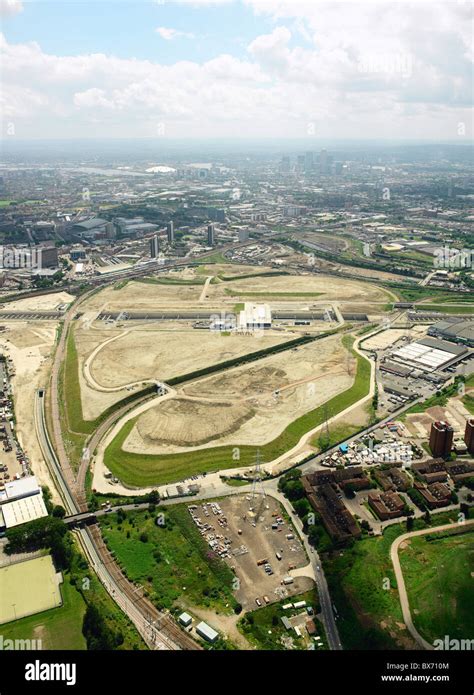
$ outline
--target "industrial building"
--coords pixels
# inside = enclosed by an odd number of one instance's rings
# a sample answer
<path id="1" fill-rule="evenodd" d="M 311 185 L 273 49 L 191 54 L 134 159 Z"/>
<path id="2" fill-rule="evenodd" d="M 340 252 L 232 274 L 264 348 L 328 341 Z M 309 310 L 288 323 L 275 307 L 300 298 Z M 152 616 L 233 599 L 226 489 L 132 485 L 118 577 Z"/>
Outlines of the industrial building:
<path id="1" fill-rule="evenodd" d="M 184 627 L 188 627 L 192 625 L 193 620 L 191 616 L 186 612 L 184 612 L 179 616 L 178 620 L 180 624 Z"/>
<path id="2" fill-rule="evenodd" d="M 445 369 L 464 357 L 468 352 L 466 347 L 455 345 L 446 341 L 433 338 L 425 338 L 404 346 L 396 350 L 391 353 L 391 359 L 402 364 L 405 370 L 409 367 L 427 372 L 432 372 L 441 369 Z"/>
<path id="3" fill-rule="evenodd" d="M 470 347 L 474 347 L 474 319 L 453 318 L 434 323 L 428 330 L 428 335 L 441 338 L 450 341 L 466 345 Z"/>
<path id="4" fill-rule="evenodd" d="M 107 238 L 115 237 L 115 228 L 113 224 L 107 220 L 98 217 L 94 217 L 89 219 L 78 222 L 73 225 L 70 230 L 71 234 L 75 237 L 88 240 Z"/>
<path id="5" fill-rule="evenodd" d="M 240 312 L 239 317 L 238 325 L 240 329 L 249 331 L 261 329 L 269 329 L 272 325 L 272 318 L 270 308 L 268 304 L 254 304 L 249 302 L 245 302 L 244 309 Z"/>
<path id="6" fill-rule="evenodd" d="M 216 631 L 204 622 L 200 622 L 196 627 L 197 634 L 210 643 L 214 643 L 218 639 L 219 635 L 217 631 Z"/>
<path id="7" fill-rule="evenodd" d="M 7 482 L 0 491 L 0 528 L 7 529 L 48 515 L 43 498 L 42 491 L 38 484 L 35 476 L 30 476 Z"/>

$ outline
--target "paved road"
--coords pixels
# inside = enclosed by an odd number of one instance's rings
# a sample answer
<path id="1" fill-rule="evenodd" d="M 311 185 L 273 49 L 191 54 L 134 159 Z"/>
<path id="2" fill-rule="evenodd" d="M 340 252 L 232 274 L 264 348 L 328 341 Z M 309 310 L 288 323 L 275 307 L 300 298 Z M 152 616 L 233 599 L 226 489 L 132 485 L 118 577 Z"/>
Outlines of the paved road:
<path id="1" fill-rule="evenodd" d="M 290 517 L 299 534 L 301 540 L 304 546 L 313 569 L 316 584 L 321 607 L 322 618 L 330 649 L 333 650 L 342 650 L 342 644 L 339 635 L 327 582 L 319 555 L 316 550 L 309 544 L 308 539 L 303 530 L 303 525 L 301 520 L 295 512 L 291 504 L 283 494 L 278 491 L 278 480 L 273 480 L 268 483 L 264 483 L 266 492 L 280 501 L 283 506 Z"/>
<path id="2" fill-rule="evenodd" d="M 474 521 L 466 521 L 455 524 L 447 524 L 404 534 L 396 538 L 391 546 L 390 554 L 392 563 L 394 567 L 395 574 L 404 621 L 409 631 L 418 644 L 424 649 L 432 650 L 433 646 L 424 639 L 415 628 L 411 615 L 407 593 L 398 553 L 401 544 L 405 541 L 417 536 L 431 534 L 455 528 L 464 528 L 467 526 L 474 526 Z"/>

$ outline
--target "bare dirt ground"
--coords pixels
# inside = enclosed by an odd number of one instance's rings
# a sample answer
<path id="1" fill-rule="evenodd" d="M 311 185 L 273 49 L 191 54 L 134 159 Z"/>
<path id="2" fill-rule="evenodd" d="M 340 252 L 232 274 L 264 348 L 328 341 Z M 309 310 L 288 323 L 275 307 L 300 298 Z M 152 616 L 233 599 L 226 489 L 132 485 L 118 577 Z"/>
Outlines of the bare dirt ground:
<path id="1" fill-rule="evenodd" d="M 3 305 L 1 305 L 3 309 L 7 309 L 13 311 L 53 311 L 63 304 L 72 302 L 74 300 L 74 296 L 69 294 L 66 292 L 59 292 L 61 293 L 56 293 L 26 298 L 13 301 Z"/>
<path id="2" fill-rule="evenodd" d="M 338 301 L 343 303 L 360 302 L 359 311 L 363 311 L 364 303 L 368 305 L 372 302 L 386 303 L 389 299 L 387 293 L 372 284 L 323 275 L 280 275 L 247 278 L 208 285 L 206 305 L 214 309 L 232 306 L 237 302 L 245 299 L 245 293 L 262 293 L 261 301 L 265 301 L 265 292 L 273 309 L 278 306 L 300 308 L 304 305 L 324 305 L 332 301 Z M 147 283 L 131 281 L 124 286 L 118 283 L 105 289 L 89 298 L 81 309 L 96 314 L 102 311 L 143 311 L 183 309 L 203 309 L 200 300 L 203 287 L 199 285 L 185 286 Z M 234 276 L 267 272 L 275 272 L 274 268 L 265 267 L 213 265 L 208 267 L 203 266 L 194 271 L 196 277 L 202 278 L 203 274 L 215 276 L 219 275 Z M 285 292 L 303 295 L 299 297 L 284 296 Z M 321 293 L 314 297 L 304 297 L 304 293 Z M 193 275 L 188 274 L 185 279 L 192 279 Z M 280 293 L 280 296 L 272 296 L 272 293 Z"/>
<path id="3" fill-rule="evenodd" d="M 363 343 L 364 349 L 370 349 L 383 350 L 388 348 L 395 347 L 396 342 L 406 336 L 412 341 L 419 339 L 425 336 L 427 331 L 427 326 L 416 326 L 411 329 L 393 329 L 391 328 L 381 332 L 374 336 L 369 338 Z"/>
<path id="4" fill-rule="evenodd" d="M 141 379 L 154 379 L 165 380 L 186 373 L 290 340 L 298 335 L 291 332 L 266 331 L 265 333 L 248 336 L 234 334 L 228 335 L 206 330 L 196 330 L 184 325 L 171 327 L 166 323 L 149 327 L 137 326 L 125 330 L 120 338 L 107 344 L 98 352 L 90 366 L 92 376 L 103 387 L 113 387 L 131 383 Z M 108 333 L 107 338 L 111 337 L 114 333 Z"/>
<path id="5" fill-rule="evenodd" d="M 187 286 L 183 285 L 173 285 L 159 284 L 130 281 L 123 287 L 119 282 L 115 285 L 108 286 L 88 299 L 81 308 L 90 312 L 111 311 L 147 311 L 152 311 L 162 309 L 171 309 L 199 307 L 199 302 L 202 286 L 198 285 Z"/>
<path id="6" fill-rule="evenodd" d="M 3 323 L 7 330 L 0 332 L 0 350 L 5 353 L 13 360 L 15 371 L 12 381 L 16 420 L 16 430 L 19 441 L 30 459 L 32 468 L 40 483 L 47 486 L 51 489 L 55 502 L 60 502 L 51 479 L 38 442 L 36 436 L 34 413 L 36 389 L 47 385 L 49 373 L 51 366 L 51 354 L 55 340 L 57 322 L 40 321 L 36 322 L 15 322 Z"/>
<path id="7" fill-rule="evenodd" d="M 466 419 L 471 416 L 465 407 L 460 398 L 455 397 L 448 400 L 446 406 L 436 406 L 428 409 L 423 413 L 411 414 L 407 416 L 405 423 L 411 435 L 428 440 L 432 423 L 436 421 L 447 421 L 454 428 L 454 438 L 462 438 L 464 433 Z"/>
<path id="8" fill-rule="evenodd" d="M 323 301 L 340 301 L 347 302 L 359 300 L 365 302 L 377 301 L 384 302 L 388 300 L 387 294 L 374 285 L 331 276 L 309 275 L 295 275 L 245 278 L 240 280 L 211 285 L 209 291 L 210 299 L 224 298 L 230 296 L 226 289 L 242 297 L 247 293 L 268 293 L 270 301 L 272 293 L 321 293 L 319 297 L 315 297 L 314 300 Z M 298 301 L 298 297 L 276 297 L 277 301 L 293 302 Z M 313 298 L 307 298 L 308 301 L 313 301 Z"/>
<path id="9" fill-rule="evenodd" d="M 221 541 L 230 540 L 229 549 L 230 557 L 224 558 L 235 572 L 240 584 L 234 595 L 245 611 L 257 609 L 256 598 L 260 599 L 262 606 L 266 603 L 263 597 L 267 596 L 269 603 L 307 591 L 313 586 L 313 579 L 303 576 L 295 576 L 292 584 L 286 585 L 282 584 L 283 578 L 291 574 L 292 570 L 306 566 L 309 561 L 298 537 L 291 525 L 282 514 L 282 510 L 277 500 L 271 497 L 258 495 L 253 500 L 251 495 L 236 495 L 218 501 L 222 514 L 214 514 L 210 504 L 199 504 L 195 512 L 201 522 L 210 525 L 208 533 Z M 256 564 L 262 560 L 267 560 L 273 573 L 268 575 L 263 565 Z M 276 553 L 281 554 L 281 560 L 277 559 Z"/>
<path id="10" fill-rule="evenodd" d="M 121 335 L 124 330 L 122 327 L 114 328 L 106 328 L 99 324 L 99 327 L 91 326 L 85 321 L 84 323 L 78 322 L 75 327 L 74 334 L 75 343 L 78 356 L 79 366 L 79 377 L 81 389 L 81 402 L 84 418 L 87 420 L 93 420 L 111 405 L 125 397 L 129 393 L 125 388 L 120 390 L 109 393 L 99 391 L 89 385 L 84 375 L 83 368 L 86 360 L 96 347 L 111 338 Z M 137 353 L 136 346 L 134 351 Z"/>
<path id="11" fill-rule="evenodd" d="M 257 364 L 239 367 L 211 377 L 198 380 L 183 387 L 175 398 L 154 406 L 140 416 L 124 444 L 124 450 L 139 453 L 171 453 L 197 447 L 236 444 L 263 444 L 277 437 L 289 423 L 350 386 L 353 380 L 353 361 L 341 343 L 340 336 L 333 337 L 266 358 Z"/>

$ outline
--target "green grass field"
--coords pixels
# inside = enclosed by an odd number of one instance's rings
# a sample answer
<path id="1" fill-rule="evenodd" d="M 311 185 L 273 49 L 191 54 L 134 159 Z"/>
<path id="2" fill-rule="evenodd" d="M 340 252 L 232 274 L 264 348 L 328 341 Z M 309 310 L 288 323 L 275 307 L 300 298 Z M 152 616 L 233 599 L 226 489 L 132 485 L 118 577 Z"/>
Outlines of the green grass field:
<path id="1" fill-rule="evenodd" d="M 101 518 L 101 528 L 106 541 L 129 578 L 143 585 L 151 600 L 160 608 L 171 609 L 176 606 L 195 606 L 208 607 L 221 613 L 231 613 L 236 603 L 231 590 L 234 574 L 219 557 L 213 555 L 191 518 L 186 505 L 177 505 L 164 509 L 164 525 L 157 525 L 156 520 L 161 508 L 153 515 L 143 511 L 128 513 L 124 519 L 114 514 Z"/>
<path id="2" fill-rule="evenodd" d="M 86 609 L 86 605 L 80 593 L 66 579 L 61 586 L 63 605 L 49 610 L 2 625 L 1 630 L 4 639 L 19 640 L 25 639 L 32 640 L 41 640 L 42 649 L 49 650 L 57 649 L 74 650 L 81 650 L 86 649 L 86 643 L 82 631 L 82 620 Z"/>
<path id="3" fill-rule="evenodd" d="M 124 451 L 122 447 L 138 418 L 132 418 L 123 427 L 104 452 L 104 462 L 108 469 L 125 484 L 138 487 L 171 483 L 195 474 L 253 465 L 258 447 L 247 445 L 233 447 L 229 446 L 213 447 L 179 454 L 161 455 L 136 454 Z M 342 338 L 343 345 L 356 357 L 357 367 L 354 382 L 350 388 L 332 398 L 323 405 L 301 416 L 295 420 L 275 439 L 259 448 L 263 461 L 271 461 L 294 447 L 305 433 L 323 423 L 327 417 L 331 417 L 344 410 L 364 397 L 369 392 L 370 372 L 370 362 L 352 349 L 353 338 L 347 335 Z M 238 447 L 240 458 L 236 459 L 234 455 Z"/>
<path id="4" fill-rule="evenodd" d="M 312 607 L 316 615 L 320 610 L 317 592 L 313 590 L 290 598 L 286 598 L 278 602 L 268 605 L 246 614 L 237 624 L 240 631 L 252 645 L 261 650 L 284 650 L 285 648 L 280 638 L 291 635 L 296 649 L 306 649 L 303 639 L 297 637 L 294 631 L 287 631 L 280 620 L 284 615 L 288 618 L 301 613 L 302 609 L 293 609 L 283 610 L 282 606 L 290 602 L 294 603 L 304 599 L 308 606 Z M 307 616 L 314 620 L 319 634 L 322 638 L 325 645 L 325 636 L 323 626 L 314 616 Z"/>
<path id="5" fill-rule="evenodd" d="M 230 296 L 234 297 L 238 296 L 252 298 L 272 297 L 274 298 L 285 297 L 296 298 L 300 297 L 307 298 L 314 298 L 320 296 L 325 293 L 319 292 L 274 292 L 270 291 L 266 292 L 238 291 L 226 288 L 225 293 Z"/>
<path id="6" fill-rule="evenodd" d="M 446 635 L 454 639 L 474 639 L 474 595 L 473 584 L 474 562 L 474 530 L 466 533 L 437 538 L 436 534 L 411 539 L 410 544 L 399 551 L 399 555 L 409 599 L 411 612 L 415 625 L 423 637 L 431 643 L 436 639 L 442 639 Z"/>
<path id="7" fill-rule="evenodd" d="M 398 648 L 409 635 L 403 627 L 403 620 L 393 568 L 390 557 L 390 547 L 395 538 L 406 532 L 406 523 L 391 525 L 385 529 L 383 536 L 372 538 L 368 537 L 356 542 L 354 546 L 324 558 L 323 563 L 332 597 L 339 613 L 338 626 L 343 645 L 347 649 L 391 649 Z M 457 520 L 457 511 L 432 515 L 430 525 L 434 526 Z M 426 521 L 417 518 L 414 525 L 414 530 L 428 527 Z"/>
<path id="8" fill-rule="evenodd" d="M 462 398 L 462 401 L 467 410 L 473 415 L 474 415 L 474 396 L 470 394 L 467 395 Z"/>
<path id="9" fill-rule="evenodd" d="M 167 277 L 157 278 L 145 278 L 137 278 L 136 282 L 147 284 L 170 285 L 181 285 L 190 286 L 205 285 L 206 277 L 197 277 L 193 279 L 187 279 Z"/>
<path id="10" fill-rule="evenodd" d="M 474 304 L 470 305 L 456 306 L 451 306 L 448 304 L 421 304 L 417 307 L 422 311 L 426 311 L 428 312 L 432 311 L 444 313 L 449 314 L 474 314 Z"/>
<path id="11" fill-rule="evenodd" d="M 56 575 L 56 570 L 52 561 L 51 555 L 47 554 L 41 557 L 5 566 L 0 569 L 0 624 L 47 610 L 61 605 L 62 600 L 59 586 Z"/>

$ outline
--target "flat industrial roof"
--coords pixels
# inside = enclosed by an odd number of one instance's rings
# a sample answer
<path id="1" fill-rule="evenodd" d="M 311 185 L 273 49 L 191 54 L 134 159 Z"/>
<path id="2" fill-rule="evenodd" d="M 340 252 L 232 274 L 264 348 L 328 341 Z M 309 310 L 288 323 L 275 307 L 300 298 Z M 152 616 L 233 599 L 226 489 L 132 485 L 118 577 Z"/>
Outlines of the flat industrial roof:
<path id="1" fill-rule="evenodd" d="M 407 362 L 418 365 L 422 368 L 433 371 L 441 367 L 450 361 L 459 354 L 464 352 L 466 348 L 462 348 L 458 351 L 441 349 L 436 346 L 443 343 L 443 341 L 431 341 L 432 345 L 424 342 L 418 341 L 402 347 L 392 352 L 392 357 L 400 359 L 406 364 Z"/>
<path id="2" fill-rule="evenodd" d="M 418 340 L 417 343 L 423 345 L 447 352 L 451 353 L 454 355 L 461 355 L 467 351 L 466 347 L 457 345 L 441 339 L 429 337 L 425 337 L 425 338 Z"/>
<path id="3" fill-rule="evenodd" d="M 36 494 L 9 502 L 2 505 L 2 512 L 6 529 L 47 516 L 47 512 L 42 495 Z"/>
<path id="4" fill-rule="evenodd" d="M 34 475 L 22 478 L 13 480 L 5 483 L 5 490 L 8 500 L 13 500 L 17 498 L 38 493 L 40 492 L 40 488 Z"/>
<path id="5" fill-rule="evenodd" d="M 204 622 L 202 622 L 197 625 L 196 630 L 200 635 L 204 637 L 210 641 L 214 641 L 219 636 L 217 631 L 216 631 L 211 627 Z"/>

